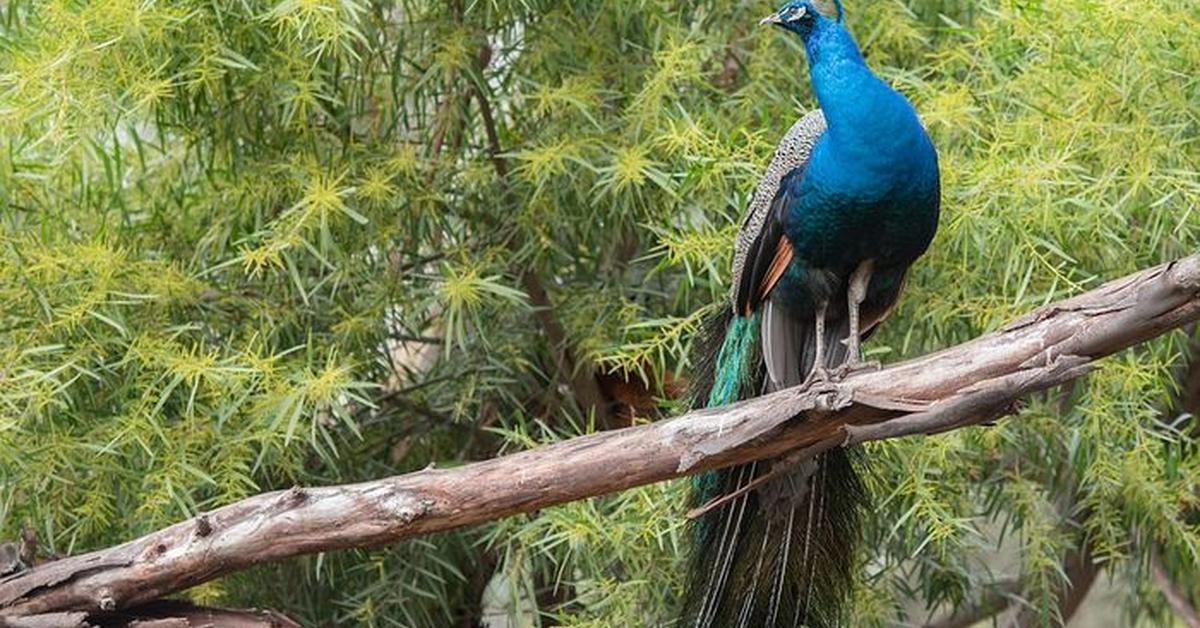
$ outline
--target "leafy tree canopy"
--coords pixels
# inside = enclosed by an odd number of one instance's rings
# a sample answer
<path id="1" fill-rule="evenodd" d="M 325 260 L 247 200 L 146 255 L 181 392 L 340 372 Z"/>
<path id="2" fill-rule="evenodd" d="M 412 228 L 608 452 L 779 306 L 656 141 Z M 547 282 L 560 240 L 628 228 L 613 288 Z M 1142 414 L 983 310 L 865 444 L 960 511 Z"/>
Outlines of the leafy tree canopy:
<path id="1" fill-rule="evenodd" d="M 783 131 L 814 102 L 797 42 L 756 27 L 766 2 L 628 0 L 566 3 L 543 0 L 9 0 L 0 11 L 0 536 L 11 539 L 27 521 L 50 552 L 74 553 L 113 543 L 259 490 L 367 478 L 494 455 L 629 420 L 583 414 L 577 402 L 590 384 L 643 420 L 672 410 L 699 319 L 725 296 L 731 244 L 747 194 Z M 1200 4 L 1117 0 L 847 0 L 848 21 L 873 67 L 915 101 L 941 152 L 945 195 L 940 235 L 910 281 L 899 311 L 867 348 L 887 362 L 974 337 L 1039 304 L 1200 248 Z M 918 610 L 964 605 L 991 579 L 1020 578 L 1024 598 L 1045 625 L 1057 622 L 1065 553 L 1084 544 L 1106 572 L 1132 583 L 1128 614 L 1165 621 L 1163 600 L 1146 586 L 1146 556 L 1160 551 L 1174 576 L 1194 587 L 1200 531 L 1195 518 L 1200 461 L 1192 441 L 1195 420 L 1167 411 L 1186 338 L 1176 335 L 1119 355 L 1075 388 L 1040 399 L 1000 426 L 870 446 L 877 512 L 858 603 L 859 625 L 888 624 Z M 270 566 L 190 591 L 198 601 L 277 607 L 308 623 L 443 627 L 478 615 L 484 593 L 501 610 L 570 625 L 643 625 L 671 617 L 684 564 L 684 483 L 667 483 L 394 547 L 336 553 Z M 1019 550 L 1019 563 L 1001 574 L 984 566 L 1000 535 Z"/>

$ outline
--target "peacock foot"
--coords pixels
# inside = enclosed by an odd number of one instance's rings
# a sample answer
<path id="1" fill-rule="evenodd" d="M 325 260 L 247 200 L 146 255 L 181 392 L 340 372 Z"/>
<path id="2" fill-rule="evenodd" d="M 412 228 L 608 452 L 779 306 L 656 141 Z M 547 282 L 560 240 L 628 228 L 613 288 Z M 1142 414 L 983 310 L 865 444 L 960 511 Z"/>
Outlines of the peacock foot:
<path id="1" fill-rule="evenodd" d="M 881 370 L 882 366 L 880 362 L 876 360 L 865 361 L 861 360 L 848 360 L 832 371 L 833 375 L 840 380 L 860 372 L 875 372 Z"/>
<path id="2" fill-rule="evenodd" d="M 815 405 L 814 409 L 820 412 L 834 412 L 849 406 L 852 400 L 851 391 L 839 385 L 840 377 L 835 371 L 822 367 L 813 370 L 805 380 L 802 386 L 806 394 L 812 395 Z"/>
<path id="3" fill-rule="evenodd" d="M 802 385 L 807 388 L 820 387 L 833 383 L 835 378 L 833 373 L 830 369 L 823 367 L 814 367 L 803 382 Z"/>

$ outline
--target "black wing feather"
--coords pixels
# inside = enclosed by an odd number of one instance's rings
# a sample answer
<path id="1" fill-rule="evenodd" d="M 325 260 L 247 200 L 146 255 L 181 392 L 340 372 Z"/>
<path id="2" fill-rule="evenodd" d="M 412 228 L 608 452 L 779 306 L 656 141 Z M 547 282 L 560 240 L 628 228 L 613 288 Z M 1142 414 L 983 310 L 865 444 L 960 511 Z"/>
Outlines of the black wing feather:
<path id="1" fill-rule="evenodd" d="M 785 236 L 784 223 L 786 215 L 795 198 L 794 191 L 799 188 L 799 181 L 804 177 L 804 167 L 799 167 L 788 172 L 782 179 L 760 230 L 750 247 L 740 277 L 736 278 L 738 282 L 735 307 L 737 312 L 745 314 L 758 310 L 768 295 L 761 287 L 770 270 L 778 249 Z"/>

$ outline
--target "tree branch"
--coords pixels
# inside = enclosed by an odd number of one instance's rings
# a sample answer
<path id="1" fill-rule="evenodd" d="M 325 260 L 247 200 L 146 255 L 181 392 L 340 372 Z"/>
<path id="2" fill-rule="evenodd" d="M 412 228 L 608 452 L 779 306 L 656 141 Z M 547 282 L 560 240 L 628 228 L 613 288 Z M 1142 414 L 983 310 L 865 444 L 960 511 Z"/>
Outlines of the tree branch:
<path id="1" fill-rule="evenodd" d="M 102 625 L 109 628 L 300 628 L 300 624 L 277 612 L 257 609 L 243 610 L 214 608 L 195 605 L 185 601 L 161 600 L 132 609 L 105 615 Z M 0 628 L 92 628 L 96 625 L 85 611 L 69 611 L 11 617 L 0 614 Z"/>
<path id="2" fill-rule="evenodd" d="M 1058 610 L 1058 617 L 1064 626 L 1068 623 L 1080 606 L 1090 591 L 1100 570 L 1100 565 L 1094 561 L 1090 543 L 1083 539 L 1079 547 L 1068 551 L 1063 563 L 1063 580 L 1057 587 L 1056 595 Z M 1027 606 L 1018 608 L 1015 615 L 1009 625 L 1020 628 L 1030 628 L 1044 624 L 1043 620 L 1033 608 Z"/>
<path id="3" fill-rule="evenodd" d="M 569 343 L 566 330 L 554 315 L 553 305 L 540 279 L 531 267 L 522 266 L 514 269 L 523 288 L 529 297 L 535 317 L 546 335 L 557 370 L 567 381 L 574 395 L 576 402 L 584 414 L 591 412 L 605 425 L 611 413 L 590 364 L 577 361 Z M 505 186 L 510 186 L 508 167 L 500 141 L 496 120 L 489 100 L 483 86 L 483 73 L 492 58 L 491 49 L 485 43 L 479 56 L 479 76 L 469 78 L 471 91 L 478 103 L 487 139 L 489 156 L 497 176 Z M 520 244 L 510 238 L 505 241 L 514 256 L 519 254 Z"/>
<path id="4" fill-rule="evenodd" d="M 720 467 L 781 455 L 839 436 L 848 443 L 943 431 L 987 421 L 1011 411 L 1019 397 L 1064 383 L 1091 370 L 1093 361 L 1200 318 L 1200 258 L 1199 254 L 1114 281 L 1084 294 L 1043 308 L 981 338 L 877 372 L 855 374 L 842 382 L 809 389 L 794 388 L 723 407 L 698 410 L 672 420 L 579 437 L 556 444 L 451 469 L 435 469 L 353 485 L 279 491 L 251 497 L 115 547 L 52 562 L 0 580 L 0 618 L 63 611 L 110 611 L 139 604 L 263 562 L 321 551 L 377 545 L 482 522 Z"/>
<path id="5" fill-rule="evenodd" d="M 1090 509 L 1075 513 L 1078 500 L 1078 483 L 1069 462 L 1064 462 L 1067 487 L 1054 499 L 1056 513 L 1076 538 L 1076 545 L 1065 553 L 1061 567 L 1062 580 L 1055 588 L 1057 622 L 1064 626 L 1068 624 L 1090 591 L 1100 570 L 1100 565 L 1094 561 L 1093 547 L 1085 531 Z M 927 624 L 925 628 L 966 628 L 1002 613 L 1006 616 L 1002 625 L 1008 628 L 1027 628 L 1040 625 L 1046 619 L 1025 602 L 1025 583 L 1015 579 L 993 584 L 985 589 L 978 603 L 960 608 L 938 621 Z M 1064 405 L 1062 414 L 1066 415 L 1068 408 Z"/>
<path id="6" fill-rule="evenodd" d="M 1003 611 L 1009 607 L 1014 598 L 1020 595 L 1023 589 L 1022 583 L 1017 578 L 993 583 L 985 588 L 976 604 L 964 606 L 942 618 L 925 624 L 924 628 L 968 628 Z"/>
<path id="7" fill-rule="evenodd" d="M 1161 557 L 1158 548 L 1151 548 L 1150 559 L 1150 567 L 1154 581 L 1159 586 L 1176 616 L 1189 628 L 1200 628 L 1200 615 L 1190 601 L 1185 593 L 1179 589 L 1162 563 Z"/>

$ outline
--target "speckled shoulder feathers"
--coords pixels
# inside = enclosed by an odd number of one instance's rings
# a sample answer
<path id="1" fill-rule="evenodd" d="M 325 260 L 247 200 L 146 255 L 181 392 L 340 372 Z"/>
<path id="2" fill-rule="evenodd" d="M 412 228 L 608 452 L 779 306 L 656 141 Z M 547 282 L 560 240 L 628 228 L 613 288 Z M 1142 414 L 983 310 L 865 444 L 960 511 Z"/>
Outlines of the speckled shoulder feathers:
<path id="1" fill-rule="evenodd" d="M 738 302 L 738 291 L 750 248 L 762 230 L 783 177 L 793 170 L 804 165 L 808 161 L 815 143 L 826 128 L 825 116 L 819 108 L 803 116 L 790 128 L 778 145 L 772 159 L 751 196 L 746 216 L 735 241 L 735 252 L 732 273 L 732 295 L 734 304 Z"/>

